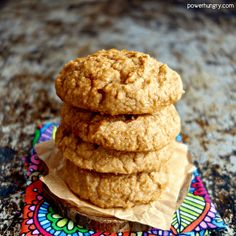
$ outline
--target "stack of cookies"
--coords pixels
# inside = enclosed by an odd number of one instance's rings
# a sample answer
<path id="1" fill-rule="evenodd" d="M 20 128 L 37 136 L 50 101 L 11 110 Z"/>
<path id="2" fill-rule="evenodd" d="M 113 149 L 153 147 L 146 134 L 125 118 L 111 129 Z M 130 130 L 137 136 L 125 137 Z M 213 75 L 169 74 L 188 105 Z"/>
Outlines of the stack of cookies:
<path id="1" fill-rule="evenodd" d="M 173 144 L 180 130 L 180 118 L 173 104 L 181 97 L 183 90 L 180 76 L 166 65 L 159 62 L 144 53 L 113 49 L 109 50 L 102 50 L 83 58 L 79 58 L 68 63 L 62 70 L 56 80 L 56 90 L 58 95 L 64 102 L 61 113 L 62 120 L 56 134 L 56 144 L 65 159 L 65 171 L 64 179 L 70 189 L 80 198 L 102 208 L 126 208 L 141 204 L 146 204 L 158 199 L 168 182 L 168 172 L 167 164 L 173 153 Z"/>

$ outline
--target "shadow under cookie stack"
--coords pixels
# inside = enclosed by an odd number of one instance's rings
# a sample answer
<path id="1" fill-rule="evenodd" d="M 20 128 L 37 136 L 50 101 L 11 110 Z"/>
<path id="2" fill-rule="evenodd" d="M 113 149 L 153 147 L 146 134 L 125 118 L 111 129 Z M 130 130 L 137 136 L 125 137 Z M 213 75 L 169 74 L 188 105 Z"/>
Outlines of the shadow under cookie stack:
<path id="1" fill-rule="evenodd" d="M 166 65 L 143 53 L 112 49 L 110 50 L 102 50 L 83 58 L 79 58 L 66 64 L 56 80 L 56 90 L 58 95 L 64 102 L 61 113 L 62 119 L 56 134 L 55 142 L 65 159 L 66 171 L 64 179 L 71 191 L 80 198 L 102 208 L 127 208 L 142 204 L 147 204 L 158 199 L 168 182 L 168 161 L 171 157 L 173 152 L 173 144 L 180 131 L 180 118 L 173 104 L 181 97 L 183 90 L 180 76 Z"/>

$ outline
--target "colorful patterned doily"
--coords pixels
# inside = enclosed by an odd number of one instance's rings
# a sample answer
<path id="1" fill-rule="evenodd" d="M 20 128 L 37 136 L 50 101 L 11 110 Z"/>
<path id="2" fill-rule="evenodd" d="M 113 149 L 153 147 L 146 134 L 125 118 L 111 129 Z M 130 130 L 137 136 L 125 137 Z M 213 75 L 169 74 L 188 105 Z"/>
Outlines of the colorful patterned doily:
<path id="1" fill-rule="evenodd" d="M 54 235 L 59 236 L 104 236 L 108 235 L 117 236 L 126 236 L 130 235 L 135 236 L 150 236 L 159 235 L 163 236 L 178 235 L 200 236 L 209 235 L 210 232 L 218 230 L 225 230 L 226 226 L 216 210 L 214 204 L 212 203 L 208 194 L 197 171 L 194 172 L 190 188 L 188 193 L 180 207 L 174 214 L 170 231 L 165 231 L 154 228 L 148 231 L 144 232 L 128 233 L 130 232 L 120 233 L 96 232 L 83 228 L 82 226 L 76 225 L 70 220 L 59 215 L 49 204 L 44 198 L 42 194 L 42 182 L 38 179 L 42 175 L 45 168 L 44 163 L 37 157 L 34 148 L 32 148 L 30 155 L 24 159 L 27 168 L 28 186 L 26 189 L 25 200 L 25 205 L 23 215 L 23 219 L 21 232 L 21 236 L 37 235 L 48 236 Z M 50 140 L 50 139 L 54 138 L 58 123 L 47 123 L 36 130 L 35 136 L 33 142 L 33 146 L 37 143 Z M 180 136 L 176 139 L 180 141 L 181 137 Z"/>

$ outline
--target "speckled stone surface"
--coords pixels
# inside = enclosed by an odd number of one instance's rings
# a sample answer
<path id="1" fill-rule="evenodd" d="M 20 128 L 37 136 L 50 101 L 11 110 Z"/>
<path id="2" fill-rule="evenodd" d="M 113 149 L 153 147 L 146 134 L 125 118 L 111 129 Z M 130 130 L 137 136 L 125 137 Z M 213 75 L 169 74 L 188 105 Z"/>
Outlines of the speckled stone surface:
<path id="1" fill-rule="evenodd" d="M 236 133 L 236 16 L 234 11 L 212 10 L 213 11 L 187 10 L 185 3 L 173 4 L 165 4 L 155 1 L 127 1 L 123 0 L 113 1 L 65 1 L 25 1 L 0 1 L 0 10 L 0 135 L 0 235 L 18 235 L 20 230 L 21 212 L 25 179 L 22 156 L 26 154 L 30 147 L 36 125 L 46 121 L 58 119 L 60 103 L 55 94 L 54 85 L 54 79 L 64 63 L 74 58 L 88 54 L 102 48 L 123 48 L 141 51 L 148 53 L 162 61 L 167 63 L 181 74 L 186 92 L 181 101 L 177 104 L 182 120 L 182 129 L 185 141 L 189 144 L 195 162 L 202 174 L 205 183 L 221 215 L 229 225 L 229 231 L 223 235 L 234 235 L 236 231 L 235 209 Z"/>

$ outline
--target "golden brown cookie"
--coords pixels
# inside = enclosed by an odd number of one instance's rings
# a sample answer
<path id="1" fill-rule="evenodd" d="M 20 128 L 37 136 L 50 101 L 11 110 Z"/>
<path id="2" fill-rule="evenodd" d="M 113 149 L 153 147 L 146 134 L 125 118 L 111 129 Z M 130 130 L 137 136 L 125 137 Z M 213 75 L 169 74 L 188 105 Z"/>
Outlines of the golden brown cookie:
<path id="1" fill-rule="evenodd" d="M 58 76 L 55 83 L 57 95 L 65 102 L 76 107 L 90 110 L 96 112 L 100 112 L 113 115 L 124 114 L 148 114 L 156 112 L 161 107 L 169 105 L 174 103 L 181 98 L 183 91 L 182 81 L 179 75 L 174 71 L 170 69 L 167 65 L 157 61 L 145 53 L 123 50 L 109 49 L 111 50 L 102 50 L 86 57 L 76 59 L 66 64 Z"/>
<path id="2" fill-rule="evenodd" d="M 103 174 L 95 172 L 85 170 L 81 169 L 75 165 L 67 159 L 65 165 L 65 173 L 63 177 L 69 188 L 77 195 L 82 199 L 90 201 L 93 204 L 102 208 L 115 208 L 119 207 L 126 208 L 131 207 L 135 205 L 141 204 L 145 204 L 155 200 L 160 196 L 161 192 L 165 187 L 167 183 L 167 174 L 164 165 L 161 172 L 140 173 L 136 174 L 128 175 Z"/>
<path id="3" fill-rule="evenodd" d="M 89 209 L 86 213 L 86 209 L 82 209 L 77 207 L 71 203 L 70 199 L 64 199 L 60 198 L 53 193 L 47 186 L 47 185 L 43 183 L 42 188 L 44 198 L 48 201 L 53 208 L 57 209 L 57 213 L 66 218 L 70 219 L 77 225 L 83 225 L 84 228 L 91 229 L 98 232 L 125 232 L 132 231 L 130 232 L 144 231 L 149 231 L 152 227 L 140 223 L 124 220 L 119 219 L 115 217 L 100 216 L 96 216 L 89 211 Z"/>
<path id="4" fill-rule="evenodd" d="M 172 143 L 162 149 L 158 151 L 150 152 L 124 152 L 113 150 L 106 149 L 100 146 L 85 142 L 80 139 L 60 126 L 57 131 L 55 140 L 57 146 L 60 150 L 65 158 L 68 159 L 81 169 L 91 170 L 102 173 L 127 174 L 142 172 L 160 171 L 161 166 L 165 164 L 169 159 L 172 155 L 173 152 Z"/>
<path id="5" fill-rule="evenodd" d="M 69 106 L 70 105 L 64 105 L 61 112 L 62 118 L 62 125 L 67 127 L 67 129 L 71 129 L 73 133 L 79 136 L 83 141 L 97 144 L 107 148 L 122 151 L 153 151 L 161 149 L 177 136 L 180 131 L 180 118 L 174 106 L 172 105 L 164 108 L 152 115 L 118 115 L 120 116 L 102 115 L 99 113 L 94 113 Z"/>

